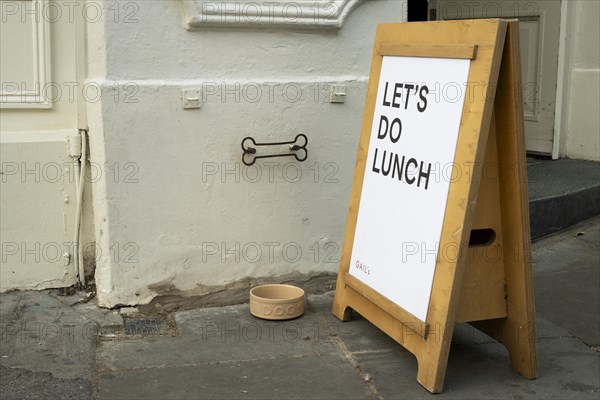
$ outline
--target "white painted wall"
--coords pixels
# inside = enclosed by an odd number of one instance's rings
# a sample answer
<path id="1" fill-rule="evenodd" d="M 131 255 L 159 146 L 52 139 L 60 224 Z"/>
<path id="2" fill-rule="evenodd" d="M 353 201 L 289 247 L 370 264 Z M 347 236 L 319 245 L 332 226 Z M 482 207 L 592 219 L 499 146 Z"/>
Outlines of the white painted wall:
<path id="1" fill-rule="evenodd" d="M 62 13 L 71 2 L 59 0 L 45 0 L 23 1 L 19 0 L 0 3 L 0 201 L 2 209 L 0 255 L 0 291 L 19 289 L 42 289 L 71 286 L 77 282 L 77 249 L 75 237 L 77 204 L 76 175 L 78 161 L 70 156 L 68 142 L 79 135 L 79 128 L 84 128 L 85 114 L 80 112 L 82 87 L 79 83 L 82 72 L 79 68 L 82 57 L 78 46 L 83 26 L 81 14 L 73 14 L 71 19 Z M 85 219 L 81 240 L 93 248 L 89 233 L 94 229 Z M 82 205 L 87 215 L 93 215 L 90 198 L 85 197 Z"/>
<path id="2" fill-rule="evenodd" d="M 226 27 L 189 31 L 184 28 L 181 4 L 175 1 L 121 2 L 120 18 L 106 18 L 98 23 L 88 23 L 89 79 L 103 86 L 101 102 L 87 103 L 92 162 L 101 166 L 102 176 L 96 179 L 93 190 L 97 249 L 96 285 L 101 306 L 148 303 L 154 296 L 166 294 L 197 295 L 219 290 L 249 278 L 277 280 L 292 276 L 308 277 L 337 271 L 371 58 L 375 30 L 378 23 L 404 21 L 405 1 L 363 1 L 348 15 L 340 29 L 292 26 Z M 300 164 L 288 158 L 258 161 L 255 168 L 242 166 L 240 142 L 247 135 L 261 141 L 291 140 L 298 132 L 308 135 L 309 160 Z M 201 110 L 182 110 L 181 88 L 205 88 Z M 327 84 L 346 84 L 346 104 L 327 103 Z M 108 15 L 106 3 L 98 3 Z"/>
<path id="3" fill-rule="evenodd" d="M 571 77 L 570 88 L 568 126 L 566 134 L 566 154 L 569 158 L 584 159 L 600 161 L 600 115 L 598 111 L 600 107 L 600 56 L 598 39 L 600 35 L 600 2 L 593 0 L 579 0 L 574 4 L 573 29 L 573 37 L 571 43 L 575 46 L 572 56 Z"/>

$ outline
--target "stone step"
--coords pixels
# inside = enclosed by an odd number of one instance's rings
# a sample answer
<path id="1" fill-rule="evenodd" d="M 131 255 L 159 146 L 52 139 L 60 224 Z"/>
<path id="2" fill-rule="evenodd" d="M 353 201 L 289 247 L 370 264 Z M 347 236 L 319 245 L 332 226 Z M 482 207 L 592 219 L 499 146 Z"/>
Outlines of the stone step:
<path id="1" fill-rule="evenodd" d="M 600 162 L 565 159 L 555 160 L 548 160 L 529 158 L 527 164 L 531 233 L 532 240 L 566 228 L 576 223 L 596 215 L 600 214 Z"/>

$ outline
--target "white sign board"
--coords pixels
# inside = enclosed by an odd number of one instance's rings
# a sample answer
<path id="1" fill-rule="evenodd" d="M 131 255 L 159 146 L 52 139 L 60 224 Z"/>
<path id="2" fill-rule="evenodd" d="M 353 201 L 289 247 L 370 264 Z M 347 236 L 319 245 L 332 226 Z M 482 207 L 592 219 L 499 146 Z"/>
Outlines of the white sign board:
<path id="1" fill-rule="evenodd" d="M 425 323 L 429 303 L 450 182 L 459 172 L 453 166 L 471 60 L 384 56 L 383 59 L 353 247 L 349 273 Z"/>

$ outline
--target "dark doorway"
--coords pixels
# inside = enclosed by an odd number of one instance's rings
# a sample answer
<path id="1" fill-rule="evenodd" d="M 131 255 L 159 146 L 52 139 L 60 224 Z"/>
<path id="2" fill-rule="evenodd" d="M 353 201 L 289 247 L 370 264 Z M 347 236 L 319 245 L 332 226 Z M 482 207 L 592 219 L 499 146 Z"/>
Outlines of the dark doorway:
<path id="1" fill-rule="evenodd" d="M 423 21 L 428 21 L 428 0 L 408 0 L 407 17 L 408 22 Z"/>

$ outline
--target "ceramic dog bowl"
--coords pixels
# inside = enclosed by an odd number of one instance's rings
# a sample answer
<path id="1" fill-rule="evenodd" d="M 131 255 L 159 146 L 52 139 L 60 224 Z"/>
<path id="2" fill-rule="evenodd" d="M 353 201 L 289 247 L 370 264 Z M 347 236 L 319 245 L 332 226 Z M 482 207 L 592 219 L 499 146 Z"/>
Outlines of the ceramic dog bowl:
<path id="1" fill-rule="evenodd" d="M 304 290 L 298 287 L 284 284 L 269 284 L 255 287 L 250 290 L 250 313 L 256 317 L 269 320 L 284 320 L 296 318 L 300 316 L 304 313 L 305 303 L 305 294 Z"/>

